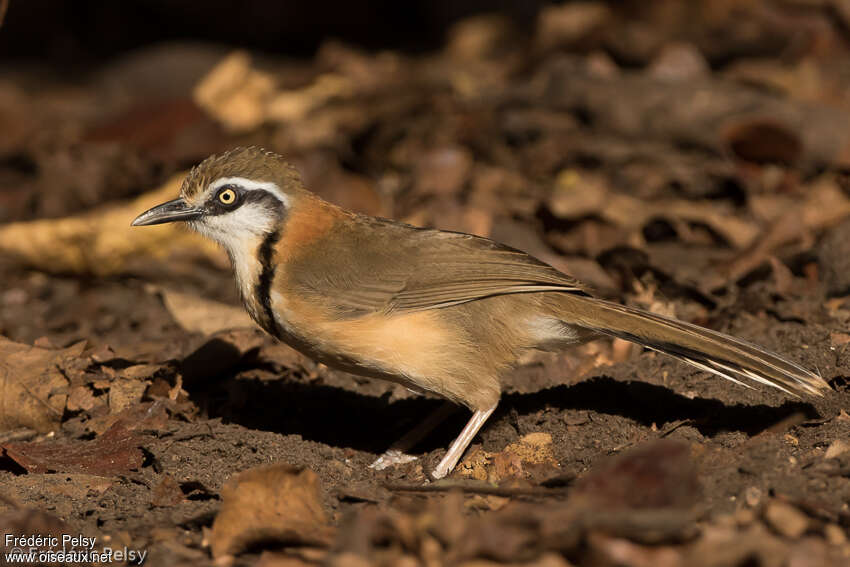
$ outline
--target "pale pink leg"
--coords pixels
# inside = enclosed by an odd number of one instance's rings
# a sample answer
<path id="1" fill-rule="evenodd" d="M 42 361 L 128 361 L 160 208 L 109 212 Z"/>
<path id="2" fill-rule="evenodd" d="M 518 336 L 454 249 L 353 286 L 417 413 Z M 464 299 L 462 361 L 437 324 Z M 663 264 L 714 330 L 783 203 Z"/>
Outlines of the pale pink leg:
<path id="1" fill-rule="evenodd" d="M 480 429 L 495 409 L 496 403 L 492 407 L 486 410 L 479 410 L 475 411 L 465 427 L 451 445 L 446 454 L 431 474 L 434 479 L 439 479 L 444 477 L 452 471 L 471 442 Z"/>
<path id="2" fill-rule="evenodd" d="M 389 467 L 410 462 L 418 458 L 406 453 L 430 433 L 450 415 L 454 412 L 457 406 L 447 401 L 415 427 L 396 442 L 385 452 L 369 466 L 376 470 L 383 470 Z"/>

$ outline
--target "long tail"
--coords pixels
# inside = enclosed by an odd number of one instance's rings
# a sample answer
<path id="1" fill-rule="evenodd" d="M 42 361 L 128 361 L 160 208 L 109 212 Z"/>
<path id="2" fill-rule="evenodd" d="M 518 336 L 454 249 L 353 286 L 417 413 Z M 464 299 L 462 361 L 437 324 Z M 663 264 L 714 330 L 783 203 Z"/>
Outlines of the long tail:
<path id="1" fill-rule="evenodd" d="M 565 323 L 576 324 L 595 331 L 634 342 L 651 349 L 659 351 L 699 368 L 745 386 L 750 386 L 740 380 L 749 380 L 774 387 L 793 395 L 822 395 L 832 389 L 823 378 L 798 364 L 743 340 L 695 325 L 614 303 L 571 294 L 562 294 L 562 319 Z"/>

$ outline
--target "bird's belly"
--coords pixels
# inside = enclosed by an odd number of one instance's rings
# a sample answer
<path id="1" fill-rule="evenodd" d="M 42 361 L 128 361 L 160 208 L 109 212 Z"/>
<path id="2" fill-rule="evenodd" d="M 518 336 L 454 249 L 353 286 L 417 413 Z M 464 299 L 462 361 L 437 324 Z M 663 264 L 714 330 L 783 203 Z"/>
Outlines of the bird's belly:
<path id="1" fill-rule="evenodd" d="M 442 320 L 435 311 L 425 311 L 398 315 L 372 314 L 353 319 L 340 319 L 329 316 L 327 312 L 302 302 L 293 303 L 273 293 L 273 303 L 279 338 L 310 357 L 329 366 L 356 374 L 384 379 L 417 389 L 430 391 L 467 405 L 478 405 L 478 398 L 498 399 L 498 383 L 494 372 L 489 369 L 476 348 L 458 329 Z"/>

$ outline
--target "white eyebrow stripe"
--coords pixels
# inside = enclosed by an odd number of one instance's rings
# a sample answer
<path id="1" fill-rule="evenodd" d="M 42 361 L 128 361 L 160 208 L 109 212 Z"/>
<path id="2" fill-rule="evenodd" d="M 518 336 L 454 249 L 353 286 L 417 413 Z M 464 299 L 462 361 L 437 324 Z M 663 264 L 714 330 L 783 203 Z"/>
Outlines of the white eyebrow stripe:
<path id="1" fill-rule="evenodd" d="M 213 192 L 226 185 L 237 185 L 249 190 L 264 190 L 274 195 L 283 205 L 288 207 L 290 203 L 288 196 L 282 191 L 278 185 L 272 182 L 260 182 L 240 177 L 224 177 L 216 180 L 210 184 L 210 190 Z"/>

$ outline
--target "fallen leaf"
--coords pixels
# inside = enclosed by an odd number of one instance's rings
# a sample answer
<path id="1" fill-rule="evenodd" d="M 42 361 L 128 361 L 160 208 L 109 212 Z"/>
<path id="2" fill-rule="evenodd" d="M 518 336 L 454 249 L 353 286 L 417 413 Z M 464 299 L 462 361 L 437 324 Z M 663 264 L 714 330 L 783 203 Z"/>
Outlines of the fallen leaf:
<path id="1" fill-rule="evenodd" d="M 828 459 L 835 458 L 849 451 L 850 451 L 850 443 L 842 439 L 837 439 L 828 446 L 823 458 Z"/>
<path id="2" fill-rule="evenodd" d="M 69 393 L 66 406 L 69 411 L 90 410 L 96 405 L 97 401 L 91 390 L 88 386 L 74 386 Z"/>
<path id="3" fill-rule="evenodd" d="M 327 550 L 315 550 L 319 552 L 308 557 L 296 556 L 286 553 L 279 553 L 263 551 L 254 567 L 313 567 L 317 565 L 327 565 L 327 562 L 322 561 L 327 554 Z M 339 562 L 334 562 L 333 566 L 339 566 Z M 367 561 L 364 565 L 370 565 Z"/>
<path id="4" fill-rule="evenodd" d="M 730 126 L 721 135 L 731 152 L 737 157 L 744 160 L 759 163 L 772 163 L 795 164 L 799 159 L 803 151 L 802 141 L 799 135 L 785 124 L 768 119 L 748 117 L 742 121 L 737 122 Z"/>
<path id="5" fill-rule="evenodd" d="M 169 312 L 178 324 L 187 331 L 211 335 L 223 330 L 238 328 L 256 328 L 257 326 L 243 308 L 229 305 L 215 301 L 201 298 L 195 295 L 182 293 L 166 289 L 156 289 Z"/>
<path id="6" fill-rule="evenodd" d="M 809 527 L 809 520 L 807 516 L 792 505 L 783 502 L 773 501 L 766 508 L 764 513 L 765 521 L 776 531 L 782 535 L 795 539 L 803 535 Z"/>
<path id="7" fill-rule="evenodd" d="M 641 445 L 596 466 L 576 483 L 574 494 L 598 507 L 613 508 L 649 509 L 668 508 L 688 509 L 697 502 L 700 490 L 696 470 L 689 453 L 689 445 L 671 440 L 660 440 Z"/>
<path id="8" fill-rule="evenodd" d="M 830 333 L 831 346 L 835 347 L 844 345 L 850 343 L 850 334 L 837 332 Z"/>
<path id="9" fill-rule="evenodd" d="M 614 17 L 613 10 L 601 2 L 573 2 L 568 3 L 548 5 L 541 9 L 538 18 L 535 39 L 540 49 L 545 50 L 568 47 L 573 47 L 594 34 L 598 34 Z"/>
<path id="10" fill-rule="evenodd" d="M 592 215 L 596 215 L 617 226 L 635 231 L 640 229 L 651 220 L 657 218 L 678 219 L 706 224 L 716 231 L 737 248 L 743 248 L 751 244 L 759 233 L 759 228 L 749 220 L 734 214 L 731 207 L 719 204 L 715 201 L 698 201 L 670 198 L 657 202 L 648 202 L 632 196 L 611 191 L 605 178 L 597 174 L 568 169 L 561 172 L 556 179 L 554 192 L 548 203 L 549 208 L 556 217 L 571 219 Z"/>
<path id="11" fill-rule="evenodd" d="M 111 428 L 115 426 L 130 430 L 139 430 L 162 431 L 166 428 L 168 417 L 165 400 L 158 400 L 153 402 L 146 402 L 132 405 L 117 413 L 111 413 L 104 415 L 99 415 L 88 420 L 85 424 L 87 430 L 101 436 Z"/>
<path id="12" fill-rule="evenodd" d="M 847 536 L 844 530 L 840 526 L 830 523 L 825 525 L 823 529 L 825 538 L 830 545 L 838 546 L 847 544 Z"/>
<path id="13" fill-rule="evenodd" d="M 271 541 L 294 544 L 328 545 L 331 540 L 332 530 L 321 504 L 320 488 L 318 476 L 309 469 L 297 468 L 287 464 L 278 464 L 250 469 L 239 474 L 224 485 L 221 491 L 222 505 L 213 523 L 211 543 L 213 557 L 217 558 L 238 553 L 257 543 Z"/>
<path id="14" fill-rule="evenodd" d="M 139 228 L 130 226 L 130 222 L 140 213 L 155 205 L 175 198 L 179 192 L 183 174 L 172 178 L 161 187 L 122 205 L 99 208 L 85 214 L 56 219 L 47 219 L 6 224 L 0 227 L 0 251 L 13 255 L 33 267 L 49 272 L 63 272 L 93 274 L 101 276 L 118 273 L 125 269 L 129 261 L 141 258 L 162 258 L 182 251 L 193 256 L 201 255 L 220 265 L 227 265 L 226 256 L 212 242 L 173 224 Z"/>
<path id="15" fill-rule="evenodd" d="M 232 53 L 226 57 L 207 74 L 194 89 L 193 96 L 196 103 L 220 122 L 229 130 L 235 132 L 243 132 L 251 130 L 262 124 L 266 117 L 266 106 L 274 92 L 274 81 L 270 75 L 252 68 L 250 55 L 245 51 L 240 50 Z"/>
<path id="16" fill-rule="evenodd" d="M 275 93 L 263 109 L 268 119 L 277 122 L 286 123 L 300 120 L 307 116 L 314 109 L 324 105 L 335 98 L 350 96 L 354 91 L 355 86 L 350 79 L 339 74 L 329 73 L 318 76 L 313 83 L 303 88 L 290 90 L 283 90 Z"/>
<path id="17" fill-rule="evenodd" d="M 772 534 L 760 523 L 756 523 L 747 529 L 735 526 L 725 527 L 711 526 L 703 530 L 700 537 L 686 552 L 682 566 L 711 567 L 752 564 L 764 566 L 774 566 L 787 565 L 788 550 L 783 541 Z"/>
<path id="18" fill-rule="evenodd" d="M 157 507 L 168 507 L 176 505 L 184 500 L 184 494 L 179 485 L 171 476 L 164 474 L 158 484 L 154 487 L 150 505 Z"/>
<path id="19" fill-rule="evenodd" d="M 536 432 L 528 434 L 496 453 L 486 452 L 480 449 L 471 451 L 458 467 L 458 476 L 495 483 L 510 479 L 527 479 L 538 480 L 552 476 L 560 472 L 560 468 L 554 456 L 551 434 Z"/>
<path id="20" fill-rule="evenodd" d="M 8 443 L 1 446 L 5 451 L 6 455 L 31 473 L 64 472 L 73 472 L 104 476 L 120 474 L 140 468 L 145 458 L 140 448 L 140 437 L 122 426 L 114 426 L 94 440 L 80 441 L 50 441 L 26 443 Z"/>
<path id="21" fill-rule="evenodd" d="M 622 538 L 611 537 L 602 533 L 591 533 L 588 537 L 588 547 L 593 556 L 602 565 L 620 565 L 634 567 L 682 567 L 683 563 L 682 551 L 671 546 L 652 546 L 640 545 Z"/>
<path id="22" fill-rule="evenodd" d="M 118 413 L 133 405 L 137 404 L 141 401 L 149 382 L 145 381 L 129 379 L 118 379 L 110 383 L 108 395 L 108 403 L 111 413 Z"/>
<path id="23" fill-rule="evenodd" d="M 0 432 L 26 426 L 41 432 L 51 431 L 59 425 L 67 398 L 66 390 L 68 383 L 61 370 L 63 362 L 77 357 L 83 352 L 85 345 L 81 343 L 64 349 L 47 349 L 13 342 L 0 336 Z"/>
<path id="24" fill-rule="evenodd" d="M 461 190 L 468 179 L 472 169 L 473 159 L 468 151 L 459 147 L 443 147 L 428 151 L 419 156 L 415 177 L 417 191 L 423 193 L 443 196 L 455 194 Z"/>

